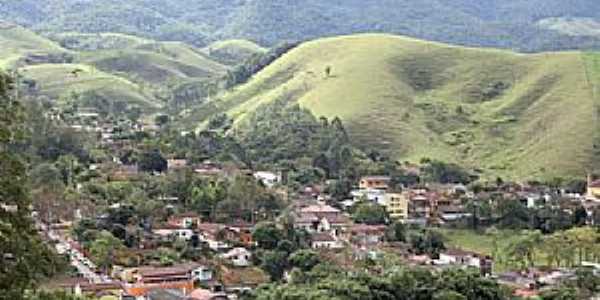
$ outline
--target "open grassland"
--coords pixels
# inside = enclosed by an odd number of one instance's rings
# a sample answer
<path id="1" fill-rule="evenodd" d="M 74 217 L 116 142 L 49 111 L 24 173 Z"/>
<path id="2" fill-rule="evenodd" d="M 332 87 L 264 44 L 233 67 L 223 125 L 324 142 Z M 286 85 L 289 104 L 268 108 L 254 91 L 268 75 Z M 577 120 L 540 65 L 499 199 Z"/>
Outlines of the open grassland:
<path id="1" fill-rule="evenodd" d="M 519 239 L 527 231 L 505 230 L 489 230 L 485 232 L 476 231 L 465 229 L 437 229 L 442 233 L 445 238 L 445 243 L 447 248 L 452 248 L 475 252 L 493 257 L 495 262 L 494 269 L 495 272 L 500 272 L 508 270 L 515 267 L 509 264 L 510 259 L 506 252 L 507 247 Z M 536 266 L 547 266 L 547 261 L 541 253 L 537 254 L 535 261 Z"/>
<path id="2" fill-rule="evenodd" d="M 396 159 L 417 161 L 425 157 L 454 161 L 484 171 L 483 176 L 501 176 L 521 179 L 560 176 L 582 176 L 593 160 L 592 148 L 595 120 L 596 99 L 593 92 L 598 72 L 592 69 L 595 55 L 576 52 L 545 53 L 528 55 L 499 50 L 467 48 L 382 34 L 364 34 L 323 39 L 308 42 L 291 51 L 255 76 L 252 80 L 196 112 L 197 121 L 202 121 L 209 111 L 226 111 L 239 122 L 260 105 L 282 98 L 307 108 L 318 116 L 341 117 L 357 145 L 384 151 Z M 331 74 L 325 73 L 328 66 Z"/>
<path id="3" fill-rule="evenodd" d="M 232 65 L 239 63 L 255 54 L 265 53 L 268 50 L 248 40 L 233 39 L 235 40 L 226 40 L 213 43 L 203 49 L 208 54 L 214 59 L 225 64 Z"/>
<path id="4" fill-rule="evenodd" d="M 147 110 L 153 110 L 161 107 L 158 103 L 151 101 L 149 95 L 146 95 L 142 87 L 123 78 L 108 74 L 86 65 L 76 64 L 40 64 L 42 65 L 29 66 L 21 69 L 21 73 L 24 77 L 35 80 L 39 94 L 46 96 L 51 99 L 55 99 L 60 102 L 72 95 L 83 94 L 88 92 L 92 92 L 109 99 L 115 99 L 137 105 Z"/>

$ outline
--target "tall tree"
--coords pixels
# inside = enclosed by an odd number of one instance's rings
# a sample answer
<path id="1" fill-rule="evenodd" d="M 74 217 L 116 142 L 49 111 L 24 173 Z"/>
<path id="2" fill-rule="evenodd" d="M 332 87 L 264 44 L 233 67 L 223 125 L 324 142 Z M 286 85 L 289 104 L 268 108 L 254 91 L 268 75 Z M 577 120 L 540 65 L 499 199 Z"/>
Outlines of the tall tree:
<path id="1" fill-rule="evenodd" d="M 38 275 L 50 272 L 52 257 L 47 249 L 40 241 L 35 230 L 31 217 L 29 192 L 27 186 L 26 166 L 22 158 L 14 148 L 17 143 L 23 142 L 25 130 L 23 111 L 19 102 L 9 95 L 11 80 L 5 75 L 0 72 L 0 256 L 0 299 L 23 300 L 25 291 L 34 287 Z"/>

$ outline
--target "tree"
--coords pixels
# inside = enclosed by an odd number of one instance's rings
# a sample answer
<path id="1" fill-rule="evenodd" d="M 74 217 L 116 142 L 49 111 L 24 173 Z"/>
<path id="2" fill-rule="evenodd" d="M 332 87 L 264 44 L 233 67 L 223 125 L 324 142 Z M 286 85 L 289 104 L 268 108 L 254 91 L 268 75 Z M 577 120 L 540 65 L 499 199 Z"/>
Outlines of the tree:
<path id="1" fill-rule="evenodd" d="M 114 261 L 114 256 L 116 252 L 124 248 L 123 243 L 109 232 L 107 231 L 101 231 L 97 239 L 91 243 L 90 249 L 90 253 L 91 257 L 96 264 L 103 269 L 107 269 L 111 267 Z"/>
<path id="2" fill-rule="evenodd" d="M 138 165 L 141 171 L 148 172 L 162 172 L 166 171 L 168 166 L 167 161 L 161 154 L 159 150 L 155 149 L 156 150 L 145 151 L 141 154 L 138 160 Z"/>
<path id="3" fill-rule="evenodd" d="M 423 230 L 419 233 L 413 233 L 410 238 L 411 248 L 412 251 L 419 255 L 426 254 L 431 255 L 429 256 L 437 257 L 442 250 L 446 249 L 443 236 L 439 232 L 431 230 Z"/>
<path id="4" fill-rule="evenodd" d="M 275 225 L 271 223 L 259 223 L 255 228 L 252 234 L 252 239 L 256 242 L 258 247 L 263 249 L 270 250 L 275 249 L 283 236 L 282 232 Z"/>
<path id="5" fill-rule="evenodd" d="M 317 253 L 311 250 L 298 250 L 290 255 L 289 262 L 292 267 L 296 267 L 305 272 L 307 272 L 320 263 L 320 259 Z"/>
<path id="6" fill-rule="evenodd" d="M 154 120 L 156 125 L 160 127 L 162 127 L 169 123 L 170 119 L 168 115 L 160 114 L 161 115 L 157 115 Z"/>
<path id="7" fill-rule="evenodd" d="M 325 69 L 325 77 L 327 78 L 331 76 L 332 68 L 331 66 L 326 66 Z"/>
<path id="8" fill-rule="evenodd" d="M 272 281 L 276 281 L 280 280 L 283 276 L 284 271 L 288 264 L 287 261 L 287 253 L 280 251 L 266 251 L 261 258 L 261 262 L 260 267 L 266 272 L 270 275 Z"/>
<path id="9" fill-rule="evenodd" d="M 573 214 L 573 222 L 575 226 L 581 226 L 586 225 L 588 216 L 586 209 L 582 205 L 578 205 Z"/>
<path id="10" fill-rule="evenodd" d="M 385 208 L 377 204 L 368 202 L 363 202 L 358 205 L 352 216 L 355 222 L 360 223 L 371 225 L 385 224 L 389 218 Z"/>
<path id="11" fill-rule="evenodd" d="M 407 238 L 406 236 L 407 230 L 405 224 L 404 224 L 400 222 L 395 222 L 389 227 L 388 232 L 388 239 L 391 241 L 406 242 Z"/>
<path id="12" fill-rule="evenodd" d="M 31 218 L 29 209 L 30 201 L 27 183 L 26 166 L 16 146 L 24 141 L 24 132 L 25 128 L 23 111 L 20 102 L 8 95 L 13 81 L 0 72 L 0 204 L 4 204 L 0 209 L 0 300 L 19 300 L 24 298 L 24 291 L 33 287 L 40 276 L 51 273 L 53 266 L 53 256 L 39 239 Z"/>

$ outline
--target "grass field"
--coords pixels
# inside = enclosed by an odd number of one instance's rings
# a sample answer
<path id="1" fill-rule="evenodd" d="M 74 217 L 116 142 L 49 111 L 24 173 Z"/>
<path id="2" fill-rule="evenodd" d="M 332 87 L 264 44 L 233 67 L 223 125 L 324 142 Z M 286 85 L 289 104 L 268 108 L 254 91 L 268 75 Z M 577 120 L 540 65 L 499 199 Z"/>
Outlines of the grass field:
<path id="1" fill-rule="evenodd" d="M 521 236 L 524 232 L 511 230 L 498 230 L 490 232 L 481 232 L 463 229 L 439 229 L 445 238 L 446 247 L 451 248 L 455 248 L 487 255 L 492 256 L 496 253 L 495 262 L 495 271 L 500 272 L 505 271 L 511 268 L 507 263 L 502 249 L 504 249 Z M 536 265 L 543 266 L 547 263 L 544 257 L 538 255 Z M 498 249 L 495 252 L 494 248 Z"/>
<path id="2" fill-rule="evenodd" d="M 310 109 L 316 116 L 341 117 L 357 145 L 385 151 L 396 159 L 417 161 L 424 157 L 443 159 L 483 170 L 485 176 L 500 176 L 521 179 L 560 176 L 583 176 L 593 159 L 591 151 L 594 133 L 596 99 L 593 92 L 597 72 L 589 60 L 596 55 L 577 52 L 546 53 L 526 55 L 501 50 L 466 48 L 382 34 L 365 34 L 330 38 L 308 42 L 296 48 L 259 73 L 249 82 L 224 95 L 207 108 L 198 109 L 195 121 L 200 122 L 207 116 L 207 111 L 226 111 L 239 121 L 260 105 L 283 97 Z M 329 65 L 331 73 L 328 77 L 324 71 Z"/>
<path id="3" fill-rule="evenodd" d="M 226 40 L 213 43 L 202 50 L 214 59 L 229 65 L 234 65 L 255 54 L 267 52 L 267 49 L 247 40 L 242 40 L 237 39 L 233 40 Z"/>
<path id="4" fill-rule="evenodd" d="M 51 99 L 60 100 L 73 93 L 81 94 L 86 92 L 93 91 L 106 97 L 120 99 L 138 105 L 144 109 L 151 111 L 160 108 L 159 104 L 153 101 L 151 95 L 146 95 L 142 87 L 132 82 L 120 77 L 105 73 L 87 65 L 75 64 L 42 64 L 38 65 L 25 67 L 20 69 L 21 74 L 25 77 L 35 80 L 38 84 L 39 93 L 48 97 Z M 77 75 L 72 73 L 77 69 Z"/>

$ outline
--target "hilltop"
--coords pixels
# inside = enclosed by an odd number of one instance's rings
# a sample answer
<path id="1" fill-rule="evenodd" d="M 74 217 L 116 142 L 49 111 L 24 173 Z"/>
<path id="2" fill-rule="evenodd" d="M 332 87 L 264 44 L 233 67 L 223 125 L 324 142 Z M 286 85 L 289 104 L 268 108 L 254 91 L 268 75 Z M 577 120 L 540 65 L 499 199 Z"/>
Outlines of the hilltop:
<path id="1" fill-rule="evenodd" d="M 594 161 L 593 144 L 595 139 L 597 99 L 594 94 L 600 78 L 600 58 L 598 54 L 575 52 L 548 53 L 525 55 L 506 51 L 458 47 L 390 35 L 367 34 L 321 39 L 305 43 L 292 50 L 259 73 L 249 82 L 222 96 L 220 100 L 209 103 L 195 110 L 187 120 L 204 121 L 210 112 L 225 111 L 236 120 L 238 126 L 243 127 L 244 119 L 258 107 L 279 99 L 300 104 L 318 116 L 341 117 L 356 145 L 390 154 L 394 159 L 418 161 L 423 158 L 434 158 L 457 162 L 493 174 L 511 177 L 526 178 L 571 175 L 581 177 Z"/>

